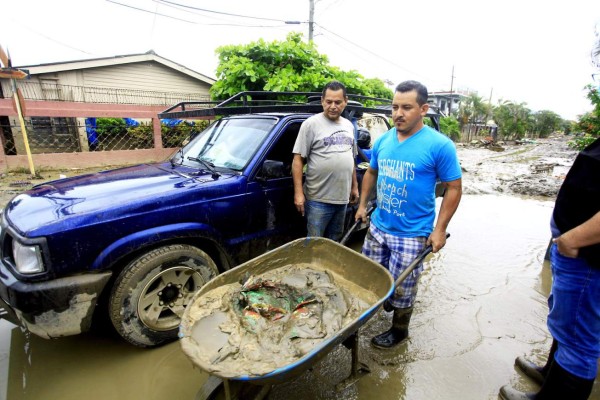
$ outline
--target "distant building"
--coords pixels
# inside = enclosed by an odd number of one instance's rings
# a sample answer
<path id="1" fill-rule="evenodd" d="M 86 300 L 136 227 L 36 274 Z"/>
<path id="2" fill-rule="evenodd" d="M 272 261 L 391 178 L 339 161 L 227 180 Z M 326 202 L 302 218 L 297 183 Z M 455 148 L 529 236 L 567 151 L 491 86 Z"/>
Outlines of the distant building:
<path id="1" fill-rule="evenodd" d="M 466 98 L 471 94 L 470 92 L 460 91 L 447 92 L 441 91 L 436 92 L 430 92 L 428 96 L 428 103 L 433 105 L 437 107 L 442 114 L 446 116 L 457 113 L 460 106 L 461 101 Z"/>
<path id="2" fill-rule="evenodd" d="M 28 78 L 16 81 L 17 87 L 22 94 L 23 102 L 21 107 L 31 153 L 36 155 L 36 164 L 44 165 L 65 162 L 70 158 L 80 164 L 97 164 L 100 155 L 94 155 L 86 130 L 86 120 L 90 118 L 105 117 L 142 119 L 154 127 L 154 141 L 144 151 L 120 156 L 132 162 L 140 155 L 140 161 L 165 157 L 171 150 L 162 146 L 161 139 L 161 126 L 156 114 L 175 104 L 184 101 L 208 101 L 210 88 L 216 80 L 149 51 L 144 53 L 92 59 L 61 62 L 17 67 L 30 73 Z M 27 165 L 23 158 L 26 153 L 25 139 L 19 121 L 11 79 L 0 79 L 0 169 Z M 115 158 L 104 162 L 122 162 L 115 152 Z M 73 152 L 76 157 L 64 156 Z"/>
<path id="3" fill-rule="evenodd" d="M 29 71 L 29 78 L 17 82 L 26 99 L 45 101 L 66 101 L 98 103 L 141 104 L 171 105 L 173 93 L 178 100 L 182 95 L 196 99 L 208 97 L 210 88 L 216 80 L 158 55 L 152 51 L 145 53 L 74 61 L 60 62 L 17 67 Z M 0 94 L 10 97 L 12 91 L 9 79 L 0 79 Z"/>

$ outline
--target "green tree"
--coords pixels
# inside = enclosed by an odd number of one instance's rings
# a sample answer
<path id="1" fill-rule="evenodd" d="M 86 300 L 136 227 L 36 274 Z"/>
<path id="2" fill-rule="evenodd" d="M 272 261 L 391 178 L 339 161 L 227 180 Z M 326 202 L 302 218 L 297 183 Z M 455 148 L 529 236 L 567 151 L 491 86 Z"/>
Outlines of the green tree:
<path id="1" fill-rule="evenodd" d="M 513 139 L 520 139 L 526 136 L 528 126 L 530 125 L 530 117 L 531 111 L 526 107 L 526 103 L 517 103 L 509 101 L 505 101 L 501 100 L 498 106 L 494 108 L 494 119 L 498 125 L 498 132 L 501 137 L 508 140 Z"/>
<path id="2" fill-rule="evenodd" d="M 583 136 L 575 138 L 573 141 L 569 142 L 571 146 L 581 150 L 600 136 L 600 85 L 593 86 L 587 84 L 586 89 L 588 90 L 587 97 L 593 105 L 593 110 L 579 117 L 578 121 L 574 127 L 574 130 L 583 133 Z M 591 59 L 592 63 L 597 69 L 597 73 L 592 76 L 597 78 L 597 82 L 600 77 L 600 31 L 596 30 L 596 40 L 591 53 Z"/>
<path id="3" fill-rule="evenodd" d="M 290 33 L 284 41 L 267 42 L 261 40 L 245 45 L 228 45 L 217 48 L 219 63 L 217 70 L 218 81 L 211 87 L 211 97 L 216 100 L 223 100 L 241 91 L 315 91 L 320 92 L 326 83 L 334 79 L 345 84 L 349 93 L 392 99 L 394 93 L 386 87 L 383 81 L 376 78 L 366 79 L 356 71 L 344 71 L 336 67 L 330 66 L 327 56 L 320 54 L 313 43 L 303 42 L 301 33 Z"/>
<path id="4" fill-rule="evenodd" d="M 531 132 L 536 136 L 543 138 L 548 137 L 552 133 L 556 131 L 561 129 L 563 125 L 563 121 L 561 117 L 557 114 L 551 111 L 547 110 L 543 110 L 537 112 L 532 115 L 534 123 L 534 126 Z"/>
<path id="5" fill-rule="evenodd" d="M 463 100 L 462 99 L 458 113 L 458 119 L 460 130 L 464 135 L 465 133 L 468 141 L 472 134 L 477 135 L 479 128 L 485 124 L 487 117 L 490 113 L 488 104 L 478 95 L 473 93 Z"/>
<path id="6" fill-rule="evenodd" d="M 460 106 L 458 112 L 458 117 L 457 119 L 459 123 L 460 130 L 463 131 L 468 125 L 471 120 L 473 113 L 473 104 L 472 98 L 468 97 L 460 102 Z"/>
<path id="7" fill-rule="evenodd" d="M 579 119 L 576 125 L 576 129 L 584 135 L 576 138 L 574 140 L 569 142 L 569 145 L 580 150 L 581 150 L 600 136 L 600 94 L 598 88 L 594 87 L 591 85 L 587 85 L 586 88 L 588 91 L 587 97 L 591 102 L 594 107 L 592 111 L 586 113 L 579 117 Z"/>
<path id="8" fill-rule="evenodd" d="M 452 116 L 447 116 L 449 117 L 444 117 L 440 118 L 440 128 L 441 132 L 450 137 L 454 141 L 460 140 L 461 134 L 460 129 L 459 122 L 456 117 Z"/>

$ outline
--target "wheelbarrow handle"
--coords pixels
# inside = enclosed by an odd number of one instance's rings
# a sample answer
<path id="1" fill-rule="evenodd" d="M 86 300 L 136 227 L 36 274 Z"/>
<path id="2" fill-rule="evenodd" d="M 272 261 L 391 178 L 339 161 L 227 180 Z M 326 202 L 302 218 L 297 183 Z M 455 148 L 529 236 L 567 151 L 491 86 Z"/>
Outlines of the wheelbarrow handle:
<path id="1" fill-rule="evenodd" d="M 399 275 L 394 284 L 394 288 L 397 289 L 400 285 L 406 278 L 415 268 L 433 249 L 431 244 L 422 249 L 421 251 L 403 272 Z M 446 233 L 446 238 L 450 238 L 450 233 Z"/>
<path id="2" fill-rule="evenodd" d="M 340 241 L 340 244 L 345 245 L 351 235 L 357 227 L 362 221 L 359 219 L 354 222 L 354 223 L 349 229 Z M 376 207 L 372 205 L 367 209 L 366 214 L 369 217 L 375 208 Z"/>

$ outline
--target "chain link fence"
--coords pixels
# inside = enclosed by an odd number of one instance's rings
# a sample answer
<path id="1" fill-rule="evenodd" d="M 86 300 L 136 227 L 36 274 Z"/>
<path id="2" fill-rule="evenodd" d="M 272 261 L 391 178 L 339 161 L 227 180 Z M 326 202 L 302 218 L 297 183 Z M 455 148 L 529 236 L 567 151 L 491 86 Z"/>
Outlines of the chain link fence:
<path id="1" fill-rule="evenodd" d="M 155 147 L 152 121 L 148 119 L 138 121 L 128 118 L 83 118 L 61 117 L 27 117 L 24 122 L 31 153 L 36 154 L 123 150 L 151 149 Z M 206 102 L 210 100 L 207 96 L 196 93 L 176 93 L 123 89 L 60 85 L 53 83 L 25 82 L 21 81 L 19 85 L 24 99 L 38 101 L 60 101 L 113 104 L 130 104 L 152 106 L 158 105 L 168 107 L 183 101 L 195 101 Z M 162 121 L 161 126 L 162 148 L 177 148 L 193 135 L 201 131 L 208 125 L 208 121 Z M 0 133 L 5 155 L 19 155 L 26 154 L 24 138 L 18 120 L 0 116 Z M 14 94 L 9 90 L 2 94 L 4 98 L 11 98 Z"/>
<path id="2" fill-rule="evenodd" d="M 142 149 L 150 149 L 155 147 L 152 122 L 139 122 L 131 119 L 113 118 L 60 118 L 32 117 L 26 119 L 25 124 L 31 154 L 65 153 L 91 151 L 135 150 Z M 185 141 L 201 131 L 208 125 L 208 121 L 182 121 L 176 124 L 161 124 L 161 139 L 163 148 L 179 148 Z M 26 154 L 20 125 L 0 124 L 5 154 L 9 155 Z"/>

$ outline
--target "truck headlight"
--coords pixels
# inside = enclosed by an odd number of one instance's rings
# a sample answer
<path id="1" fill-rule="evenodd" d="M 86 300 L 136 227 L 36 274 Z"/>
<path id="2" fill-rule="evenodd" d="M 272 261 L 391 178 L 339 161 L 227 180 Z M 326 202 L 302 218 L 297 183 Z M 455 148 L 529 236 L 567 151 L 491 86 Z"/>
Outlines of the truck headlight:
<path id="1" fill-rule="evenodd" d="M 27 246 L 17 242 L 18 241 L 13 241 L 12 251 L 15 262 L 16 270 L 22 274 L 31 274 L 43 272 L 44 268 L 40 246 L 32 245 Z"/>

